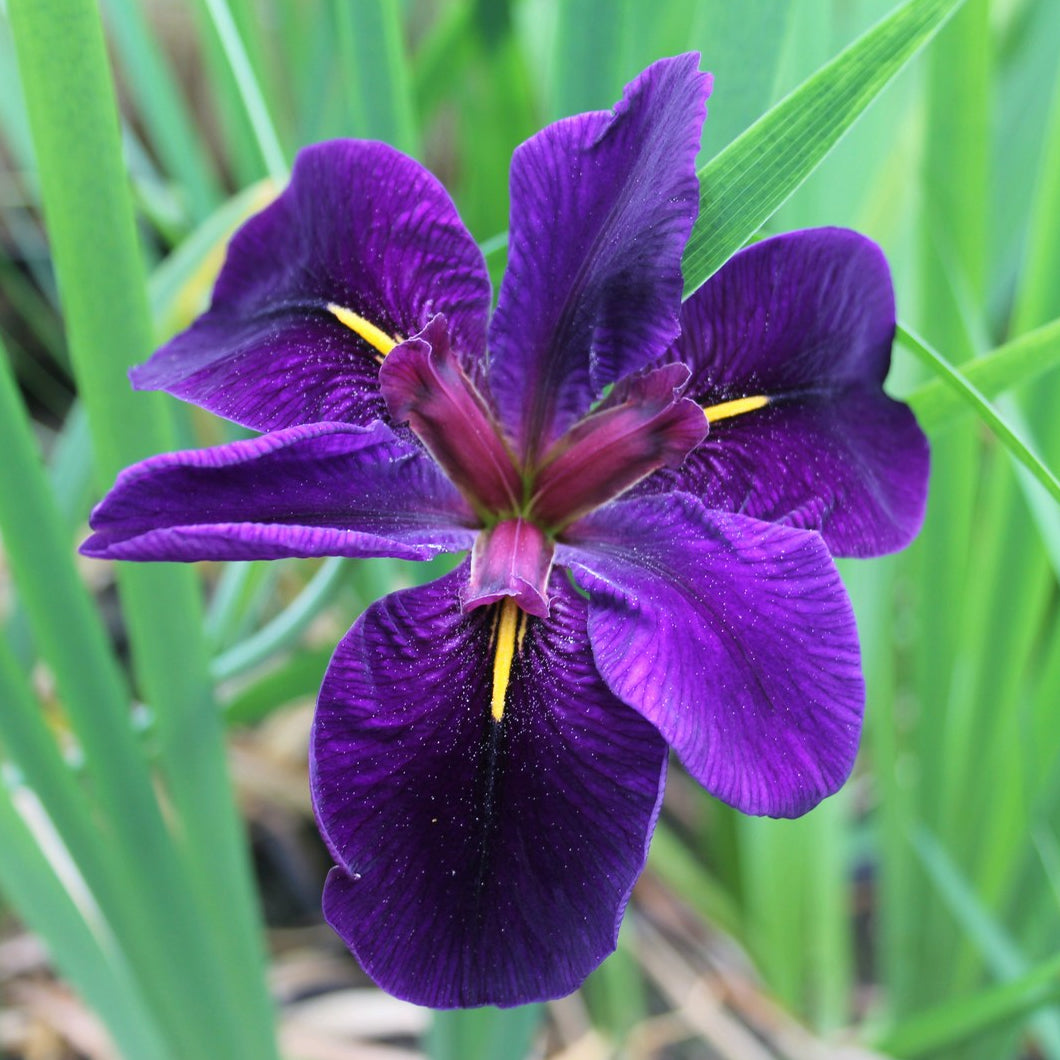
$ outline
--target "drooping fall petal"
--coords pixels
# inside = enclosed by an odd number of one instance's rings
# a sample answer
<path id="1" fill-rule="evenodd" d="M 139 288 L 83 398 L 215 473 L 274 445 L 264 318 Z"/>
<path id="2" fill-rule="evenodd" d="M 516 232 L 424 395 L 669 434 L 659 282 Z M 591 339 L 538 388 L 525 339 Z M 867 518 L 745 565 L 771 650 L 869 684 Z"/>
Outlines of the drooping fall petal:
<path id="1" fill-rule="evenodd" d="M 432 585 L 393 594 L 368 609 L 338 647 L 322 687 L 312 741 L 312 790 L 320 827 L 337 862 L 325 889 L 325 915 L 376 981 L 400 997 L 435 1007 L 518 1004 L 567 994 L 615 947 L 620 918 L 644 859 L 661 797 L 667 749 L 655 729 L 608 691 L 595 668 L 585 632 L 585 601 L 557 578 L 550 617 L 506 630 L 497 604 L 463 614 L 457 601 L 468 574 L 466 566 Z M 494 720 L 498 657 L 508 650 L 502 718 Z"/>
<path id="2" fill-rule="evenodd" d="M 350 140 L 316 144 L 298 153 L 289 187 L 271 206 L 248 221 L 234 236 L 208 312 L 130 373 L 135 387 L 164 390 L 262 432 L 314 421 L 368 422 L 386 414 L 376 378 L 385 347 L 420 331 L 440 311 L 448 316 L 454 345 L 470 366 L 483 358 L 491 289 L 482 256 L 441 184 L 418 163 L 385 144 Z"/>
<path id="3" fill-rule="evenodd" d="M 887 264 L 876 244 L 853 232 L 834 228 L 789 233 L 755 244 L 736 255 L 682 306 L 682 334 L 668 355 L 693 369 L 687 394 L 718 416 L 707 438 L 679 470 L 658 475 L 647 487 L 655 491 L 686 490 L 700 496 L 706 506 L 820 531 L 835 555 L 870 556 L 903 548 L 916 534 L 924 515 L 929 458 L 927 443 L 909 408 L 883 393 L 895 326 L 894 298 Z"/>
<path id="4" fill-rule="evenodd" d="M 571 543 L 557 549 L 557 562 L 569 565 L 576 583 L 589 593 L 589 634 L 598 668 L 612 690 L 656 725 L 690 773 L 711 793 L 746 813 L 784 817 L 801 815 L 840 786 L 851 771 L 858 744 L 864 696 L 854 615 L 833 562 L 819 535 L 745 517 L 709 511 L 691 495 L 622 499 L 591 514 L 570 529 Z"/>
<path id="5" fill-rule="evenodd" d="M 80 548 L 84 554 L 101 558 L 144 560 L 263 559 L 296 556 L 390 556 L 418 560 L 472 545 L 475 517 L 457 491 L 426 456 L 378 422 L 369 428 L 321 422 L 209 449 L 162 454 L 125 469 L 90 519 L 94 533 Z"/>

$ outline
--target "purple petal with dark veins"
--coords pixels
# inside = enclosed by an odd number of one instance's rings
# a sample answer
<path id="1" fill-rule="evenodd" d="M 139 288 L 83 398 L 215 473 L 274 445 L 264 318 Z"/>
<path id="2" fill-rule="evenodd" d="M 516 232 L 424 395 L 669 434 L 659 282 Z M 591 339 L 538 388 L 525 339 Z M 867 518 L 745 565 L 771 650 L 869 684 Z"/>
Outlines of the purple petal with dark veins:
<path id="1" fill-rule="evenodd" d="M 515 648 L 502 722 L 492 721 L 491 703 L 498 605 L 461 614 L 459 596 L 468 575 L 467 564 L 435 584 L 390 595 L 369 608 L 337 648 L 322 687 L 311 746 L 311 785 L 319 824 L 339 867 L 332 870 L 324 894 L 325 915 L 375 980 L 394 995 L 437 1008 L 491 1004 L 509 1006 L 568 994 L 614 948 L 621 916 L 644 860 L 662 795 L 666 748 L 655 729 L 608 691 L 595 669 L 585 631 L 585 604 L 564 579 L 555 579 L 550 619 L 530 618 Z"/>
<path id="2" fill-rule="evenodd" d="M 382 143 L 342 140 L 313 145 L 298 153 L 289 187 L 271 206 L 247 222 L 234 236 L 208 312 L 130 373 L 137 389 L 161 389 L 260 431 L 325 420 L 365 424 L 386 413 L 377 385 L 380 351 L 341 322 L 327 306 L 339 305 L 398 341 L 420 331 L 437 312 L 446 313 L 456 348 L 469 366 L 483 357 L 491 289 L 482 256 L 441 184 L 416 162 Z"/>
<path id="3" fill-rule="evenodd" d="M 380 371 L 380 384 L 393 419 L 400 424 L 406 420 L 454 484 L 485 513 L 515 512 L 522 495 L 522 483 L 497 422 L 451 348 L 445 318 L 439 315 L 420 333 L 390 353 Z"/>
<path id="4" fill-rule="evenodd" d="M 410 446 L 379 421 L 368 428 L 332 423 L 310 424 L 210 449 L 163 454 L 121 471 L 112 490 L 94 510 L 90 523 L 95 532 L 80 548 L 84 554 L 100 558 L 175 561 L 254 559 L 324 555 L 426 559 L 444 551 L 460 551 L 473 545 L 475 518 L 463 499 L 426 455 Z"/>
<path id="5" fill-rule="evenodd" d="M 694 168 L 711 76 L 697 72 L 698 54 L 656 62 L 631 83 L 613 111 L 582 114 L 547 127 L 515 150 L 511 173 L 511 218 L 508 266 L 491 326 L 489 379 L 503 422 L 522 455 L 534 459 L 599 397 L 604 387 L 658 357 L 677 335 L 682 282 L 679 262 L 698 209 L 698 185 Z"/>
<path id="6" fill-rule="evenodd" d="M 885 396 L 881 386 L 888 370 L 895 323 L 893 291 L 887 264 L 878 246 L 858 234 L 837 228 L 789 233 L 755 244 L 736 255 L 683 305 L 683 332 L 670 354 L 694 371 L 686 394 L 708 407 L 749 396 L 769 397 L 767 406 L 713 422 L 707 439 L 679 471 L 662 473 L 645 485 L 650 490 L 684 489 L 701 497 L 708 506 L 820 531 L 834 554 L 868 556 L 903 548 L 916 534 L 924 517 L 929 461 L 928 445 L 909 408 Z"/>
<path id="7" fill-rule="evenodd" d="M 532 508 L 536 518 L 545 525 L 559 528 L 617 496 L 661 466 L 679 467 L 688 453 L 707 435 L 707 424 L 701 408 L 693 402 L 680 397 L 689 374 L 683 365 L 671 364 L 631 378 L 613 391 L 621 397 L 605 403 L 605 407 L 579 421 L 550 449 L 536 477 Z"/>
<path id="8" fill-rule="evenodd" d="M 799 816 L 840 787 L 852 768 L 858 745 L 864 697 L 855 620 L 844 589 L 827 549 L 818 534 L 711 510 L 686 493 L 619 501 L 596 511 L 569 529 L 570 544 L 557 546 L 556 562 L 569 567 L 577 584 L 590 594 L 589 634 L 597 667 L 612 690 L 657 726 L 692 775 L 714 795 L 745 813 L 784 817 Z"/>

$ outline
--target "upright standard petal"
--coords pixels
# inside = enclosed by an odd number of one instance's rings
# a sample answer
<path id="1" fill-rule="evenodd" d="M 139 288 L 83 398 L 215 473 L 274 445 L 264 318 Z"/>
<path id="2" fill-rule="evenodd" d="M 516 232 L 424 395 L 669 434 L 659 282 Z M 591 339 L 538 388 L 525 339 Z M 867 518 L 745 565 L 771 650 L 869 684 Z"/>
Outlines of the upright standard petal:
<path id="1" fill-rule="evenodd" d="M 657 726 L 693 777 L 717 797 L 746 813 L 784 817 L 800 815 L 840 787 L 852 768 L 858 744 L 864 696 L 854 616 L 831 557 L 818 534 L 708 510 L 687 493 L 621 500 L 588 516 L 570 529 L 570 543 L 557 549 L 556 562 L 570 567 L 576 583 L 589 593 L 589 635 L 598 669 L 613 691 Z"/>
<path id="2" fill-rule="evenodd" d="M 657 61 L 630 84 L 615 111 L 584 114 L 552 124 L 517 149 L 512 161 L 509 260 L 490 334 L 489 381 L 504 423 L 521 454 L 531 460 L 588 408 L 606 386 L 658 357 L 679 332 L 678 310 L 682 288 L 680 260 L 698 208 L 698 187 L 694 165 L 711 82 L 709 75 L 697 73 L 698 54 Z"/>
<path id="3" fill-rule="evenodd" d="M 562 578 L 554 581 L 550 619 L 524 618 L 509 627 L 502 603 L 461 614 L 458 598 L 469 574 L 466 565 L 434 584 L 391 595 L 368 609 L 337 649 L 322 687 L 312 741 L 311 784 L 320 827 L 336 860 L 324 895 L 325 915 L 378 983 L 398 996 L 433 1007 L 512 1005 L 559 996 L 573 990 L 614 947 L 621 915 L 643 864 L 662 794 L 667 747 L 652 726 L 608 692 L 594 666 L 585 632 L 585 603 Z M 497 682 L 502 682 L 500 720 L 496 720 Z"/>
<path id="4" fill-rule="evenodd" d="M 929 461 L 928 445 L 908 407 L 887 397 L 881 387 L 888 370 L 895 325 L 894 297 L 887 264 L 877 245 L 850 230 L 819 229 L 787 234 L 755 244 L 736 255 L 683 305 L 681 335 L 670 353 L 694 371 L 686 394 L 707 408 L 711 433 L 680 470 L 659 474 L 646 488 L 687 490 L 701 497 L 708 506 L 819 531 L 834 554 L 868 556 L 902 549 L 916 534 L 924 515 Z"/>
<path id="5" fill-rule="evenodd" d="M 427 559 L 441 552 L 468 548 L 473 544 L 475 520 L 465 501 L 427 456 L 398 438 L 384 423 L 377 422 L 368 428 L 326 423 L 311 424 L 211 449 L 162 454 L 122 471 L 111 491 L 95 509 L 89 522 L 95 532 L 80 549 L 93 557 L 133 560 L 239 560 L 322 555 Z"/>
<path id="6" fill-rule="evenodd" d="M 315 421 L 341 421 L 365 424 L 386 414 L 377 383 L 378 365 L 390 346 L 420 331 L 437 312 L 447 314 L 454 346 L 470 365 L 483 357 L 491 288 L 482 256 L 440 183 L 416 162 L 382 143 L 346 140 L 313 145 L 298 153 L 289 186 L 276 202 L 246 223 L 233 238 L 209 311 L 130 374 L 137 388 L 165 390 L 251 428 L 264 431 Z"/>

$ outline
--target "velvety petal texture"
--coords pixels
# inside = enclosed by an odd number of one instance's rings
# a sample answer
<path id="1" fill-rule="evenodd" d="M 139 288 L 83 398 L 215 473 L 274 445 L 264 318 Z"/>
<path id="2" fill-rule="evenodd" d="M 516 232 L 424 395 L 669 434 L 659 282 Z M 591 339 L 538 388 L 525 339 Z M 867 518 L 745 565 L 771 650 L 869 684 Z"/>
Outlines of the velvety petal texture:
<path id="1" fill-rule="evenodd" d="M 426 455 L 399 438 L 381 421 L 368 428 L 321 422 L 211 449 L 163 454 L 122 471 L 111 491 L 94 510 L 90 522 L 95 533 L 80 547 L 83 554 L 101 558 L 144 560 L 239 560 L 326 555 L 426 559 L 441 552 L 468 548 L 473 543 L 475 518 L 464 500 Z"/>
<path id="2" fill-rule="evenodd" d="M 431 1007 L 525 1004 L 568 994 L 611 952 L 660 809 L 669 747 L 710 793 L 744 812 L 784 817 L 801 815 L 844 783 L 857 752 L 865 696 L 854 617 L 831 554 L 871 555 L 907 544 L 923 519 L 929 454 L 911 412 L 882 392 L 896 323 L 890 275 L 878 247 L 854 233 L 829 228 L 777 237 L 743 250 L 682 306 L 681 258 L 700 202 L 694 165 L 712 79 L 687 55 L 657 62 L 632 82 L 614 109 L 559 121 L 525 143 L 513 155 L 508 265 L 493 320 L 485 261 L 441 185 L 417 163 L 382 143 L 333 141 L 300 152 L 287 190 L 234 236 L 208 312 L 131 374 L 136 387 L 163 389 L 266 434 L 213 449 L 160 455 L 124 471 L 93 514 L 85 554 L 116 559 L 190 561 L 332 555 L 426 559 L 446 550 L 471 553 L 450 575 L 371 604 L 338 645 L 320 691 L 310 750 L 311 796 L 322 834 L 336 863 L 324 888 L 324 915 L 377 983 L 397 996 Z"/>
<path id="3" fill-rule="evenodd" d="M 447 315 L 454 345 L 470 364 L 483 358 L 491 289 L 482 256 L 441 184 L 416 162 L 385 144 L 351 140 L 322 143 L 303 149 L 296 159 L 289 187 L 271 206 L 247 222 L 233 238 L 209 311 L 130 374 L 137 388 L 162 389 L 253 429 L 271 430 L 314 421 L 342 421 L 363 424 L 386 414 L 377 383 L 381 349 L 363 336 L 372 330 L 347 326 L 330 306 L 342 309 L 396 342 L 417 333 L 440 311 Z"/>
<path id="4" fill-rule="evenodd" d="M 377 982 L 398 996 L 433 1007 L 518 1004 L 569 993 L 615 947 L 619 923 L 634 881 L 643 866 L 663 787 L 667 748 L 655 729 L 608 691 L 595 669 L 585 632 L 585 601 L 556 577 L 548 623 L 530 617 L 517 639 L 501 722 L 490 716 L 500 605 L 461 613 L 457 600 L 468 575 L 467 564 L 437 583 L 391 595 L 368 609 L 341 643 L 324 680 L 312 740 L 312 788 L 318 820 L 338 865 L 328 878 L 324 901 L 327 918 Z"/>
<path id="5" fill-rule="evenodd" d="M 723 408 L 740 398 L 767 397 L 768 405 L 712 421 L 709 437 L 679 471 L 658 476 L 648 486 L 657 491 L 680 489 L 700 495 L 706 506 L 820 531 L 835 555 L 869 556 L 901 549 L 914 537 L 923 520 L 929 464 L 928 444 L 908 407 L 887 397 L 881 388 L 889 366 L 895 323 L 893 289 L 886 261 L 876 244 L 852 231 L 827 228 L 790 233 L 757 243 L 736 255 L 682 306 L 682 334 L 668 355 L 693 369 L 687 394 L 706 407 Z"/>
<path id="6" fill-rule="evenodd" d="M 504 423 L 521 454 L 533 458 L 598 398 L 604 387 L 658 357 L 679 332 L 678 312 L 682 288 L 680 259 L 698 209 L 698 186 L 694 165 L 711 84 L 709 75 L 697 72 L 698 54 L 657 61 L 629 85 L 615 111 L 584 114 L 551 125 L 515 150 L 511 173 L 511 217 L 508 265 L 490 331 L 490 383 Z"/>
<path id="7" fill-rule="evenodd" d="M 799 816 L 840 787 L 852 768 L 859 740 L 864 694 L 854 614 L 828 551 L 818 534 L 706 509 L 689 494 L 621 500 L 595 512 L 571 528 L 571 543 L 557 550 L 557 562 L 569 566 L 576 582 L 590 595 L 588 632 L 598 669 L 612 690 L 656 725 L 691 774 L 712 794 L 746 813 L 784 817 Z"/>

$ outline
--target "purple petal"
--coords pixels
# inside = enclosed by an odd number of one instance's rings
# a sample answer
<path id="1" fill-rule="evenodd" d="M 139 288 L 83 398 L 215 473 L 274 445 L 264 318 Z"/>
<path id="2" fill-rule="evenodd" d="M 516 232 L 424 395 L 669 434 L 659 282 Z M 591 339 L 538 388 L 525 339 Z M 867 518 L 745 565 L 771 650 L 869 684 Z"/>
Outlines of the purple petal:
<path id="1" fill-rule="evenodd" d="M 80 548 L 84 554 L 100 558 L 143 560 L 263 559 L 293 556 L 391 556 L 416 560 L 472 546 L 475 520 L 466 503 L 425 454 L 411 447 L 379 422 L 369 428 L 323 423 L 297 427 L 211 449 L 171 453 L 150 458 L 120 473 L 113 489 L 94 510 L 90 522 L 95 532 Z"/>
<path id="2" fill-rule="evenodd" d="M 450 478 L 484 514 L 516 510 L 523 491 L 522 481 L 492 413 L 451 349 L 445 318 L 440 315 L 431 321 L 423 333 L 405 342 L 388 356 L 380 371 L 380 384 L 394 421 L 408 423 Z"/>
<path id="3" fill-rule="evenodd" d="M 612 690 L 656 725 L 695 778 L 717 797 L 747 813 L 786 817 L 800 815 L 840 787 L 850 772 L 857 750 L 864 696 L 854 616 L 831 557 L 818 534 L 706 509 L 688 494 L 621 500 L 592 514 L 570 529 L 571 544 L 557 547 L 556 563 L 569 566 L 576 582 L 590 594 L 589 633 L 596 665 Z"/>
<path id="4" fill-rule="evenodd" d="M 876 244 L 848 230 L 823 229 L 792 233 L 755 244 L 734 257 L 684 304 L 681 336 L 670 353 L 694 371 L 687 394 L 705 406 L 717 406 L 743 397 L 768 397 L 766 406 L 712 422 L 708 438 L 678 473 L 665 472 L 647 484 L 648 489 L 689 491 L 701 497 L 708 506 L 820 531 L 834 554 L 865 556 L 897 550 L 910 542 L 922 523 L 926 498 L 929 457 L 927 443 L 910 410 L 883 394 L 895 324 L 893 291 L 886 261 Z"/>
<path id="5" fill-rule="evenodd" d="M 367 423 L 386 414 L 376 381 L 381 351 L 341 322 L 329 306 L 337 306 L 356 315 L 396 341 L 419 332 L 438 311 L 447 314 L 455 347 L 471 363 L 482 358 L 491 291 L 483 259 L 442 185 L 416 162 L 380 142 L 330 141 L 304 149 L 296 160 L 290 185 L 275 203 L 246 223 L 233 239 L 208 312 L 130 374 L 136 388 L 162 389 L 259 431 L 324 420 Z"/>
<path id="6" fill-rule="evenodd" d="M 338 865 L 329 877 L 324 896 L 325 915 L 376 981 L 396 996 L 434 1007 L 519 1004 L 570 993 L 615 946 L 618 924 L 645 855 L 661 798 L 666 746 L 650 724 L 611 695 L 595 670 L 585 632 L 585 603 L 563 579 L 555 579 L 550 619 L 529 618 L 516 646 L 502 721 L 490 714 L 498 605 L 462 615 L 458 597 L 469 572 L 466 565 L 436 583 L 389 596 L 368 609 L 337 649 L 321 691 L 311 750 L 312 790 L 319 823 Z"/>
<path id="7" fill-rule="evenodd" d="M 698 54 L 656 62 L 631 83 L 613 113 L 597 111 L 552 124 L 515 150 L 511 173 L 511 219 L 508 266 L 490 332 L 490 385 L 505 424 L 521 453 L 531 459 L 586 410 L 604 387 L 659 356 L 679 332 L 678 312 L 682 288 L 680 259 L 699 205 L 694 165 L 710 86 L 710 75 L 697 73 Z"/>

